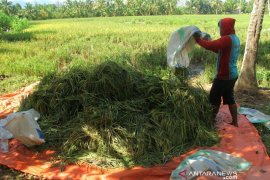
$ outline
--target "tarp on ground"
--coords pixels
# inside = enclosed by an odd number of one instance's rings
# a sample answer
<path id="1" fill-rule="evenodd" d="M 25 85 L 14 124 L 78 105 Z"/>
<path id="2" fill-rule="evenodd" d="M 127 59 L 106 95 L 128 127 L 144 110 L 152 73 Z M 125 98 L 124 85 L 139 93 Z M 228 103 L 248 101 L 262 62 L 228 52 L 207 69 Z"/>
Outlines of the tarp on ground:
<path id="1" fill-rule="evenodd" d="M 238 110 L 239 113 L 247 116 L 245 117 L 252 123 L 260 123 L 264 124 L 264 126 L 270 130 L 270 115 L 267 115 L 255 109 L 243 107 L 240 107 Z"/>
<path id="2" fill-rule="evenodd" d="M 246 171 L 253 165 L 241 157 L 237 157 L 230 154 L 219 151 L 212 150 L 208 149 L 205 150 L 202 150 L 198 151 L 185 159 L 181 163 L 172 173 L 170 179 L 173 180 L 183 180 L 192 179 L 196 177 L 199 173 L 204 174 L 208 173 L 209 171 L 209 175 L 221 176 L 225 178 L 226 177 L 228 176 L 232 178 L 234 177 L 237 178 L 237 173 Z"/>
<path id="3" fill-rule="evenodd" d="M 0 119 L 2 119 L 9 115 L 11 113 L 16 111 L 20 104 L 22 100 L 28 96 L 33 90 L 33 88 L 40 82 L 37 82 L 22 88 L 16 92 L 8 94 L 7 94 L 0 96 Z"/>
<path id="4" fill-rule="evenodd" d="M 173 170 L 188 156 L 197 152 L 198 150 L 205 149 L 204 147 L 193 150 L 178 157 L 174 157 L 171 161 L 165 164 L 148 168 L 139 167 L 135 167 L 131 169 L 105 169 L 81 163 L 68 165 L 64 168 L 53 166 L 53 156 L 55 152 L 48 150 L 39 153 L 33 152 L 16 140 L 12 140 L 10 143 L 9 153 L 0 153 L 0 163 L 14 169 L 48 179 L 93 179 L 97 180 L 102 179 L 107 179 L 111 180 L 120 179 L 136 180 L 141 179 L 154 180 L 168 180 Z M 206 149 L 210 149 L 220 151 L 231 154 L 235 156 L 241 157 L 252 163 L 253 166 L 247 172 L 243 173 L 237 174 L 238 179 L 252 179 L 268 180 L 270 176 L 270 159 L 267 154 L 266 149 L 255 127 L 242 115 L 239 116 L 239 129 L 224 122 L 225 121 L 230 121 L 231 117 L 227 106 L 222 106 L 217 116 L 218 126 L 218 130 L 221 137 L 221 142 L 217 145 Z M 33 86 L 24 88 L 17 92 L 12 94 L 8 94 L 0 97 L 0 101 L 5 101 L 5 107 L 0 107 L 1 111 L 1 116 L 5 117 L 16 109 L 12 104 L 20 104 L 15 100 L 21 100 L 21 95 L 30 92 L 25 90 L 33 89 Z M 202 177 L 199 179 L 221 179 L 218 177 Z"/>

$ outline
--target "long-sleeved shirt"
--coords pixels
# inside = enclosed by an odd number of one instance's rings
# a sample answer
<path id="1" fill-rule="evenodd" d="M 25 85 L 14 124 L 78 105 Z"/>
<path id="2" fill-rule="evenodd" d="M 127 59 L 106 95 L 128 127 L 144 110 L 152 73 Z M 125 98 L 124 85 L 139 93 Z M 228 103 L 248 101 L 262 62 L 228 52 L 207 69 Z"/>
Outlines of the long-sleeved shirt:
<path id="1" fill-rule="evenodd" d="M 221 37 L 217 40 L 209 41 L 202 39 L 199 38 L 195 40 L 199 45 L 206 49 L 214 52 L 217 53 L 217 60 L 216 69 L 217 67 L 216 74 L 216 78 L 222 80 L 229 80 L 237 78 L 238 76 L 237 61 L 239 56 L 240 50 L 240 42 L 239 38 L 235 35 L 234 24 L 235 24 L 235 20 L 231 18 L 225 18 L 219 21 L 220 33 Z"/>

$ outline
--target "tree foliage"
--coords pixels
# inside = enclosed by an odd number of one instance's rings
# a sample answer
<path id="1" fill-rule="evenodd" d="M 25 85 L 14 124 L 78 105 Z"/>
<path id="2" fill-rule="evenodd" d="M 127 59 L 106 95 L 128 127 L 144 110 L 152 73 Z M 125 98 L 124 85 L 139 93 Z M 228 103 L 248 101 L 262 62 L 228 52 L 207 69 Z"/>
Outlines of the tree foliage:
<path id="1" fill-rule="evenodd" d="M 191 0 L 184 1 L 182 0 L 67 0 L 63 3 L 51 4 L 34 4 L 28 3 L 23 7 L 19 4 L 14 4 L 10 1 L 6 0 L 0 0 L 0 11 L 1 11 L 8 15 L 16 15 L 20 17 L 25 17 L 31 20 L 37 20 L 59 18 L 68 18 L 91 17 L 114 16 L 137 16 L 160 15 L 168 15 L 191 14 L 211 14 L 234 13 L 249 13 L 252 9 L 252 2 L 244 0 Z"/>
<path id="2" fill-rule="evenodd" d="M 14 32 L 18 32 L 28 27 L 28 23 L 27 19 L 24 18 L 22 19 L 17 16 L 10 16 L 2 12 L 0 12 L 0 34 L 4 32 L 8 32 L 9 31 Z"/>

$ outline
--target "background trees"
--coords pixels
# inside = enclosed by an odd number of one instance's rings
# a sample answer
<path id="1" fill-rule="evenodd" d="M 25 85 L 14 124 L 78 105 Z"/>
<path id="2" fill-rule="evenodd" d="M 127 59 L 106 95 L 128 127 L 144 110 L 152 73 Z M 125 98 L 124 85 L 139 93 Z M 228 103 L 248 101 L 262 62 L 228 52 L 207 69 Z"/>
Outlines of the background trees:
<path id="1" fill-rule="evenodd" d="M 19 4 L 14 4 L 8 0 L 0 0 L 0 11 L 1 11 L 8 15 L 16 15 L 20 17 L 25 17 L 31 20 L 61 18 L 74 18 L 85 17 L 108 16 L 127 16 L 160 15 L 189 14 L 212 14 L 235 13 L 250 13 L 252 9 L 253 0 L 248 1 L 244 0 L 191 0 L 182 1 L 184 0 L 67 0 L 63 3 L 51 4 L 34 4 L 28 3 L 23 7 Z"/>

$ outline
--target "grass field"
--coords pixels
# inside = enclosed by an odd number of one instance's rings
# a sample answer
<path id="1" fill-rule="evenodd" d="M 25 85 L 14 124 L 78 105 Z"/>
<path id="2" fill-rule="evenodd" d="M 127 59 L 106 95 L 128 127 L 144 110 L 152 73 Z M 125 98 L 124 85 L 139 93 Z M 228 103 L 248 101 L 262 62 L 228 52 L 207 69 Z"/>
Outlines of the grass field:
<path id="1" fill-rule="evenodd" d="M 203 31 L 208 32 L 214 40 L 219 37 L 219 31 L 217 23 L 221 18 L 229 16 L 213 15 L 191 15 L 189 16 L 164 16 L 142 17 L 123 17 L 101 18 L 73 19 L 56 20 L 36 21 L 30 22 L 30 27 L 21 33 L 15 34 L 4 34 L 0 35 L 0 60 L 1 64 L 0 71 L 0 94 L 14 91 L 29 83 L 38 81 L 45 77 L 50 80 L 50 74 L 54 74 L 53 82 L 58 82 L 63 86 L 61 90 L 67 89 L 63 82 L 66 82 L 66 77 L 74 75 L 63 72 L 68 69 L 72 69 L 71 73 L 76 74 L 75 70 L 79 68 L 83 78 L 87 75 L 81 66 L 96 65 L 109 60 L 133 67 L 146 76 L 152 76 L 162 78 L 168 76 L 170 71 L 167 67 L 166 62 L 166 50 L 169 37 L 171 33 L 180 27 L 191 25 L 196 25 Z M 259 85 L 265 87 L 270 87 L 270 20 L 270 16 L 265 16 L 258 53 L 257 74 Z M 194 51 L 192 62 L 203 62 L 205 66 L 205 72 L 198 80 L 202 84 L 211 82 L 214 73 L 215 55 L 198 47 Z M 249 15 L 232 15 L 236 20 L 236 30 L 241 42 L 241 52 L 239 66 L 240 67 L 243 56 L 247 28 L 249 21 Z M 45 86 L 48 82 L 45 78 L 45 83 L 44 94 L 50 92 L 54 100 L 60 94 L 54 86 L 50 86 L 49 90 Z M 88 89 L 81 89 L 77 86 L 73 88 L 84 94 Z M 76 118 L 79 119 L 85 115 L 81 114 Z M 109 104 L 108 111 L 111 107 L 116 104 Z M 123 109 L 112 109 L 117 112 Z M 186 112 L 187 118 L 191 111 Z M 90 113 L 94 109 L 89 109 Z M 137 107 L 141 107 L 140 103 Z"/>
<path id="2" fill-rule="evenodd" d="M 71 66 L 86 64 L 98 64 L 103 61 L 110 60 L 132 65 L 141 71 L 160 76 L 167 74 L 166 63 L 166 51 L 167 43 L 171 33 L 179 27 L 190 25 L 196 25 L 203 31 L 208 32 L 214 39 L 219 37 L 219 31 L 217 25 L 219 19 L 227 16 L 215 15 L 187 15 L 183 16 L 164 16 L 142 17 L 123 17 L 101 18 L 73 19 L 38 21 L 30 22 L 30 27 L 21 33 L 15 34 L 4 34 L 0 35 L 0 63 L 1 61 L 0 74 L 6 79 L 0 81 L 0 92 L 1 94 L 15 90 L 28 83 L 36 81 L 51 72 L 60 71 Z M 270 87 L 269 81 L 270 75 L 270 46 L 269 42 L 270 34 L 270 16 L 265 16 L 263 27 L 261 35 L 257 69 L 258 82 L 263 86 Z M 213 54 L 204 50 L 198 48 L 194 54 L 193 61 L 203 61 L 206 66 L 206 71 L 202 80 L 208 81 L 212 78 L 215 58 Z M 241 40 L 242 50 L 240 61 L 242 58 L 245 44 L 246 32 L 249 21 L 249 15 L 233 15 L 232 17 L 237 19 L 236 26 L 236 31 Z"/>

